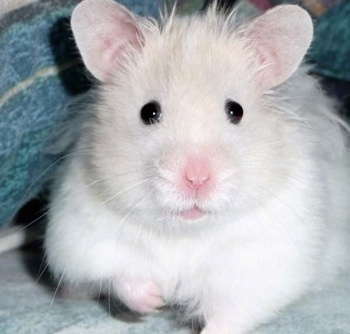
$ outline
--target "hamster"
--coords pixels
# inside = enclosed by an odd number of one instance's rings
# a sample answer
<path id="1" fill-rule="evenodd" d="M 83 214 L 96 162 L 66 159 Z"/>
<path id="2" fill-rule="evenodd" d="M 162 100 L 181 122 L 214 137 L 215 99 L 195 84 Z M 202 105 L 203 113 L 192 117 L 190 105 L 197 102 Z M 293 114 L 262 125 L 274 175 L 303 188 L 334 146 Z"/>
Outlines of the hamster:
<path id="1" fill-rule="evenodd" d="M 112 0 L 84 0 L 73 11 L 71 22 L 75 41 L 88 71 L 97 79 L 93 102 L 82 111 L 90 115 L 81 132 L 76 149 L 67 159 L 54 185 L 45 242 L 47 261 L 55 277 L 74 285 L 91 284 L 110 292 L 132 310 L 144 314 L 158 311 L 164 305 L 181 307 L 187 320 L 200 321 L 203 334 L 243 334 L 268 321 L 281 310 L 305 294 L 330 282 L 349 262 L 346 238 L 349 219 L 349 155 L 346 151 L 346 126 L 334 112 L 334 103 L 321 92 L 316 81 L 307 75 L 307 69 L 301 63 L 312 39 L 313 25 L 308 13 L 296 5 L 278 6 L 247 22 L 235 24 L 234 18 L 221 15 L 214 6 L 204 13 L 180 17 L 173 13 L 158 21 L 137 16 Z"/>

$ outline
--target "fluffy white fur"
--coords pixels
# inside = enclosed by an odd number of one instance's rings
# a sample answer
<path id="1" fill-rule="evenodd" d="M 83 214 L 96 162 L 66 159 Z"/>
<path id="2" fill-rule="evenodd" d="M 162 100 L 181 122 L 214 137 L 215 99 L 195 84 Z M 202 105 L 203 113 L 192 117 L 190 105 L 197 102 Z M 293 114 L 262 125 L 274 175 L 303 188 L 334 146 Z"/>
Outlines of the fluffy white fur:
<path id="1" fill-rule="evenodd" d="M 203 334 L 243 334 L 270 318 L 308 291 L 332 279 L 343 266 L 350 263 L 346 246 L 349 194 L 349 161 L 339 119 L 333 112 L 332 102 L 322 94 L 314 79 L 307 76 L 304 68 L 297 69 L 311 40 L 312 30 L 311 20 L 303 10 L 295 6 L 281 6 L 236 29 L 214 9 L 202 14 L 180 18 L 173 15 L 160 24 L 135 17 L 124 8 L 108 0 L 86 0 L 74 11 L 72 23 L 78 46 L 89 70 L 104 82 L 96 90 L 96 101 L 90 108 L 91 117 L 84 128 L 76 152 L 70 156 L 57 180 L 54 190 L 45 242 L 48 263 L 57 277 L 75 284 L 90 283 L 112 292 L 131 308 L 142 313 L 152 312 L 162 304 L 183 306 L 188 319 L 197 318 L 204 323 Z M 181 172 L 188 158 L 197 154 L 210 160 L 214 189 L 209 195 L 198 198 L 181 193 Z M 140 117 L 140 108 L 150 100 L 158 100 L 163 112 L 160 124 L 144 125 Z M 229 97 L 244 107 L 244 115 L 239 125 L 228 122 L 225 112 L 225 102 Z M 177 213 L 197 205 L 207 213 L 203 219 L 185 221 Z M 113 27 L 114 17 L 122 17 Z M 91 24 L 94 15 L 98 26 Z M 98 54 L 110 56 L 98 59 Z"/>

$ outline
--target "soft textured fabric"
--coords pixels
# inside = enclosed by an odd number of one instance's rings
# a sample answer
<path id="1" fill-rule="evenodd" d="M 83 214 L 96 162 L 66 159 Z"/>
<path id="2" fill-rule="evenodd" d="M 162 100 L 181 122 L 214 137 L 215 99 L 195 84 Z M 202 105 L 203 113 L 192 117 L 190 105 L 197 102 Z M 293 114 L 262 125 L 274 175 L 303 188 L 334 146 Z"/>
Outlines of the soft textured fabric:
<path id="1" fill-rule="evenodd" d="M 342 80 L 350 82 L 350 1 L 346 0 L 333 7 L 317 20 L 315 38 L 312 49 L 310 50 L 309 57 L 310 62 L 314 64 L 314 71 L 319 74 L 330 78 Z"/>
<path id="2" fill-rule="evenodd" d="M 41 262 L 41 257 L 35 252 L 27 252 L 21 253 L 17 251 L 0 255 L 0 334 L 139 334 L 188 334 L 192 333 L 189 327 L 181 326 L 174 320 L 174 314 L 170 311 L 165 311 L 155 315 L 138 318 L 123 311 L 113 311 L 113 315 L 109 315 L 109 300 L 99 302 L 90 300 L 69 300 L 54 296 L 56 286 L 50 284 L 46 273 L 38 280 Z M 314 296 L 310 296 L 282 313 L 270 323 L 256 330 L 251 334 L 350 334 L 350 275 L 344 275 L 336 284 L 328 290 Z M 113 310 L 113 301 L 110 306 Z"/>

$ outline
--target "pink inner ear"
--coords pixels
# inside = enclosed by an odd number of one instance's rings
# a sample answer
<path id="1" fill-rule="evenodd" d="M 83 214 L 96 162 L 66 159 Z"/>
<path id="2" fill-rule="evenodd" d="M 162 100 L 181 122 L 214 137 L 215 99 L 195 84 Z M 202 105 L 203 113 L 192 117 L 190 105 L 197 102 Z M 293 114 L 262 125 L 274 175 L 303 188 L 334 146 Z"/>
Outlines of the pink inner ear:
<path id="1" fill-rule="evenodd" d="M 276 80 L 283 70 L 280 63 L 281 61 L 281 55 L 283 52 L 280 47 L 276 49 L 274 41 L 275 36 L 270 38 L 264 34 L 268 33 L 263 29 L 259 29 L 259 25 L 253 29 L 247 35 L 251 42 L 250 42 L 255 48 L 255 64 L 257 67 L 258 75 L 257 77 L 259 86 L 264 90 L 269 90 L 272 86 L 271 82 L 273 82 Z M 278 32 L 275 30 L 273 25 L 271 23 L 270 34 L 278 36 Z M 262 25 L 266 24 L 263 20 Z"/>
<path id="2" fill-rule="evenodd" d="M 275 7 L 253 21 L 244 34 L 249 44 L 255 55 L 254 66 L 257 72 L 256 79 L 260 89 L 264 92 L 284 82 L 296 71 L 302 60 L 311 42 L 313 30 L 312 21 L 306 11 L 295 5 L 283 5 Z"/>
<path id="3" fill-rule="evenodd" d="M 102 70 L 102 81 L 106 82 L 109 81 L 111 77 L 120 64 L 123 62 L 124 58 L 127 54 L 126 52 L 128 48 L 141 49 L 141 35 L 136 27 L 132 25 L 125 21 L 125 26 L 120 26 L 112 32 L 113 27 L 110 33 L 103 36 L 102 34 L 101 43 L 101 47 L 100 54 L 96 54 L 99 59 L 95 59 L 96 63 L 100 62 L 100 67 Z"/>
<path id="4" fill-rule="evenodd" d="M 124 7 L 111 0 L 84 0 L 74 9 L 72 17 L 72 28 L 76 42 L 84 62 L 88 70 L 98 79 L 103 82 L 109 81 L 120 65 L 125 54 L 125 50 L 129 47 L 137 47 L 141 39 L 141 34 L 138 28 L 136 18 Z"/>
<path id="5" fill-rule="evenodd" d="M 257 61 L 259 65 L 260 77 L 260 82 L 263 87 L 267 87 L 272 78 L 277 76 L 280 69 L 279 59 L 274 50 L 265 45 L 260 45 L 257 49 Z"/>
<path id="6" fill-rule="evenodd" d="M 107 38 L 103 41 L 104 47 L 104 51 L 102 53 L 100 61 L 105 64 L 109 64 L 111 66 L 105 69 L 103 76 L 105 81 L 109 81 L 114 69 L 115 69 L 121 64 L 123 60 L 126 55 L 126 51 L 129 47 L 137 45 L 135 41 L 136 39 L 125 40 L 120 44 L 116 44 L 113 38 Z"/>
<path id="7" fill-rule="evenodd" d="M 109 64 L 109 65 L 108 69 L 107 66 L 102 73 L 102 77 L 101 81 L 105 82 L 109 82 L 113 76 L 113 73 L 115 73 L 120 65 L 123 61 L 125 54 L 124 50 L 127 48 L 128 44 L 126 41 L 125 43 L 119 46 L 112 46 L 106 51 L 101 60 L 102 63 Z"/>

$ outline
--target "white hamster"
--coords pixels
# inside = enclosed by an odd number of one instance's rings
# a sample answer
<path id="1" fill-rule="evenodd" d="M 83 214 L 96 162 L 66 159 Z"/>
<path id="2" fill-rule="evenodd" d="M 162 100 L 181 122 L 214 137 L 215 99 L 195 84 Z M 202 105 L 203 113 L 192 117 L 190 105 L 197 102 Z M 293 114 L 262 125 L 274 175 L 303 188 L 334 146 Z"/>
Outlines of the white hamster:
<path id="1" fill-rule="evenodd" d="M 84 127 L 76 151 L 67 160 L 54 186 L 45 243 L 48 264 L 57 277 L 74 284 L 93 284 L 109 290 L 132 310 L 142 313 L 157 311 L 162 305 L 181 305 L 188 319 L 198 319 L 203 325 L 203 334 L 242 334 L 269 320 L 278 311 L 311 289 L 328 281 L 349 262 L 345 239 L 349 217 L 349 156 L 345 148 L 344 124 L 333 112 L 333 102 L 322 94 L 317 83 L 300 64 L 312 40 L 312 22 L 306 11 L 295 5 L 281 5 L 239 26 L 212 8 L 206 12 L 182 17 L 171 14 L 160 22 L 138 17 L 112 0 L 84 0 L 74 10 L 71 21 L 75 40 L 87 69 L 100 81 L 95 90 L 95 100 L 86 110 L 91 116 Z"/>

